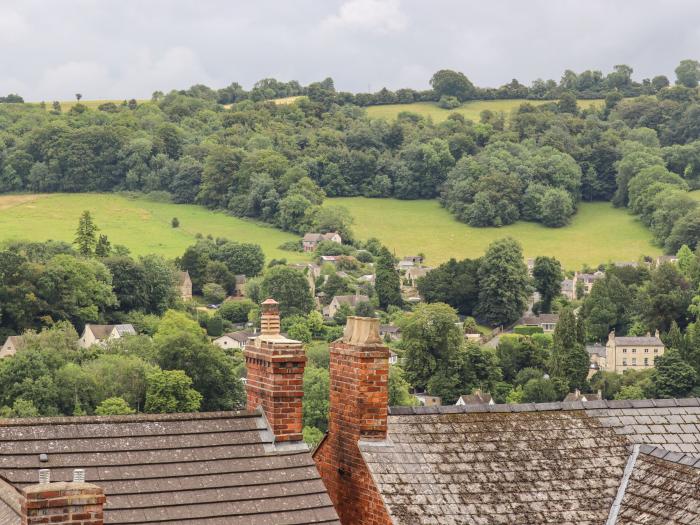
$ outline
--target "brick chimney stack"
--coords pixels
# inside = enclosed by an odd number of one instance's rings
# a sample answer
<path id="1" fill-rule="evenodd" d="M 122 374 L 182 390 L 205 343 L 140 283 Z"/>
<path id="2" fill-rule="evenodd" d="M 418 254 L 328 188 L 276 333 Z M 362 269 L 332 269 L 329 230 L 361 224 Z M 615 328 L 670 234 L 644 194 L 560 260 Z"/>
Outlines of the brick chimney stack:
<path id="1" fill-rule="evenodd" d="M 379 334 L 379 320 L 374 318 L 348 317 L 343 337 L 330 345 L 330 402 L 328 434 L 314 453 L 314 459 L 342 523 L 352 523 L 358 525 L 376 525 L 391 524 L 380 495 L 365 464 L 358 446 L 359 441 L 380 441 L 386 439 L 388 411 L 388 383 L 390 351 L 384 344 Z"/>
<path id="2" fill-rule="evenodd" d="M 21 525 L 45 524 L 49 523 L 55 525 L 103 525 L 103 509 L 105 501 L 104 491 L 101 487 L 89 483 L 71 482 L 60 482 L 56 483 L 46 483 L 28 486 L 22 490 L 21 519 Z"/>
<path id="3" fill-rule="evenodd" d="M 261 332 L 258 337 L 249 341 L 244 352 L 247 370 L 247 408 L 252 410 L 262 407 L 273 432 L 278 442 L 302 440 L 302 413 L 303 377 L 306 360 L 303 344 L 299 341 L 288 339 L 280 334 L 280 325 L 279 304 L 271 298 L 262 303 Z"/>

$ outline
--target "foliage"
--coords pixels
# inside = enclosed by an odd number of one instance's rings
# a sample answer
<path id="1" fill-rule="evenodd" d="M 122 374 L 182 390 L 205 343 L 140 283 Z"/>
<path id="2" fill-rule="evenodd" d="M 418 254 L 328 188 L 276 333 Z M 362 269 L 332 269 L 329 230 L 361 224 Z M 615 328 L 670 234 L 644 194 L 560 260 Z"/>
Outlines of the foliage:
<path id="1" fill-rule="evenodd" d="M 280 311 L 282 316 L 302 314 L 307 314 L 313 309 L 314 303 L 306 276 L 299 271 L 289 267 L 276 266 L 267 270 L 261 283 L 261 293 L 263 297 L 275 299 L 280 305 Z"/>
<path id="2" fill-rule="evenodd" d="M 535 288 L 539 293 L 541 297 L 541 312 L 546 313 L 551 312 L 551 306 L 553 299 L 561 293 L 561 282 L 563 279 L 563 275 L 560 263 L 554 257 L 548 257 L 540 256 L 534 259 L 533 276 Z"/>
<path id="3" fill-rule="evenodd" d="M 304 371 L 304 396 L 302 400 L 303 420 L 304 427 L 314 427 L 324 432 L 328 429 L 329 394 L 329 373 L 327 369 L 313 366 L 307 366 Z"/>
<path id="4" fill-rule="evenodd" d="M 123 398 L 117 397 L 112 397 L 104 400 L 96 407 L 95 412 L 96 415 L 106 416 L 111 415 L 129 415 L 135 413 L 135 412 Z"/>
<path id="5" fill-rule="evenodd" d="M 192 381 L 182 370 L 165 370 L 156 372 L 148 376 L 148 386 L 146 396 L 145 412 L 155 413 L 195 412 L 199 410 L 202 399 L 202 395 L 191 387 Z"/>
<path id="6" fill-rule="evenodd" d="M 401 306 L 403 303 L 400 290 L 400 278 L 398 272 L 395 268 L 395 262 L 394 258 L 386 247 L 382 247 L 377 258 L 376 265 L 376 272 L 375 289 L 378 299 L 380 307 L 385 309 L 390 306 Z"/>

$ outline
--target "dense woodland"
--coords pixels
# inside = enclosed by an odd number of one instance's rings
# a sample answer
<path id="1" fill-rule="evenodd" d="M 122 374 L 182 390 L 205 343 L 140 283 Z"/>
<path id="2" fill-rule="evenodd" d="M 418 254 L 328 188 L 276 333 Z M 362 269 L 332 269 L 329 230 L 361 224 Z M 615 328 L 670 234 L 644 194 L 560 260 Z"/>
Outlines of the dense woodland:
<path id="1" fill-rule="evenodd" d="M 628 206 L 651 227 L 659 243 L 672 253 L 683 243 L 695 248 L 698 214 L 686 190 L 700 188 L 699 63 L 685 60 L 678 66 L 675 86 L 660 77 L 639 83 L 632 80 L 632 68 L 619 66 L 607 76 L 594 72 L 574 73 L 569 71 L 542 96 L 536 96 L 538 81 L 517 96 L 557 99 L 537 107 L 525 102 L 510 116 L 485 111 L 477 124 L 455 114 L 437 124 L 409 112 L 401 113 L 395 122 L 367 118 L 357 101 L 335 91 L 331 79 L 302 88 L 298 84 L 264 80 L 248 93 L 235 86 L 216 91 L 202 85 L 166 94 L 155 93 L 151 102 L 106 103 L 94 111 L 79 103 L 63 113 L 58 102 L 50 106 L 15 103 L 0 105 L 0 192 L 47 192 L 120 191 L 158 192 L 178 203 L 196 203 L 268 222 L 293 232 L 342 228 L 346 223 L 341 210 L 321 211 L 324 198 L 339 196 L 397 197 L 403 199 L 437 198 L 460 220 L 475 226 L 500 226 L 520 220 L 537 221 L 552 227 L 565 226 L 581 200 L 612 200 L 617 206 Z M 460 73 L 444 70 L 432 76 L 433 100 L 490 98 Z M 578 110 L 575 98 L 593 95 L 606 98 L 600 109 Z M 303 93 L 307 95 L 292 104 L 276 104 L 267 99 Z M 659 184 L 670 191 L 657 192 Z"/>

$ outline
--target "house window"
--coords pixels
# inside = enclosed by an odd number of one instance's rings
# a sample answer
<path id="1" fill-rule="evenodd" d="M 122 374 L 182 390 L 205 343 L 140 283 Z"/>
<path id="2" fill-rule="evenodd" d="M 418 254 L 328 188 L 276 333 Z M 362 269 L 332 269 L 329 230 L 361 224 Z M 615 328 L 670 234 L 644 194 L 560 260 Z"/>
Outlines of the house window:
<path id="1" fill-rule="evenodd" d="M 655 354 L 658 353 L 658 348 L 655 348 L 654 351 Z"/>
<path id="2" fill-rule="evenodd" d="M 625 348 L 623 348 L 622 352 L 625 353 L 627 353 L 627 349 Z"/>
<path id="3" fill-rule="evenodd" d="M 632 353 L 636 353 L 636 348 L 633 348 L 632 351 Z"/>
<path id="4" fill-rule="evenodd" d="M 627 360 L 625 359 L 623 359 L 622 364 L 623 366 L 627 366 Z"/>
<path id="5" fill-rule="evenodd" d="M 636 358 L 632 358 L 632 366 L 636 366 L 637 362 Z"/>
<path id="6" fill-rule="evenodd" d="M 647 348 L 645 348 L 644 351 L 645 353 L 649 353 L 649 349 Z"/>
<path id="7" fill-rule="evenodd" d="M 645 357 L 644 360 L 644 364 L 645 368 L 647 366 L 649 366 L 648 360 L 649 362 L 648 358 Z"/>

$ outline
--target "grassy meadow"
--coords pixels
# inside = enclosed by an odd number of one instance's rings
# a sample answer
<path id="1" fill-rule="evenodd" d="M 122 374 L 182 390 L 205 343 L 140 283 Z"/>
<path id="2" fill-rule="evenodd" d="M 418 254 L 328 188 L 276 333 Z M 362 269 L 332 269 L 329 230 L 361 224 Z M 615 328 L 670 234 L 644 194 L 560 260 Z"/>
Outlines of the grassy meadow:
<path id="1" fill-rule="evenodd" d="M 72 242 L 80 215 L 83 210 L 89 210 L 102 233 L 107 235 L 112 243 L 125 245 L 136 255 L 156 253 L 169 258 L 179 256 L 194 242 L 197 233 L 239 241 L 261 244 L 268 261 L 272 258 L 286 258 L 290 261 L 305 260 L 306 256 L 301 253 L 278 250 L 280 244 L 298 237 L 272 227 L 209 210 L 199 206 L 154 202 L 139 198 L 132 198 L 116 194 L 52 194 L 48 195 L 0 195 L 0 241 L 15 239 L 42 241 L 50 239 Z M 180 222 L 179 228 L 172 228 L 170 220 L 176 216 Z"/>
<path id="2" fill-rule="evenodd" d="M 444 121 L 452 113 L 460 113 L 468 120 L 479 121 L 481 112 L 487 109 L 497 113 L 502 112 L 508 115 L 521 104 L 527 102 L 537 106 L 552 101 L 543 101 L 520 99 L 510 99 L 508 100 L 480 100 L 467 102 L 458 108 L 449 110 L 441 108 L 434 102 L 421 102 L 409 104 L 397 104 L 370 106 L 366 108 L 368 116 L 390 120 L 395 119 L 399 113 L 406 111 L 413 112 L 425 117 L 431 117 L 434 122 Z M 595 106 L 602 106 L 603 100 L 578 100 L 578 109 L 584 109 Z"/>
<path id="3" fill-rule="evenodd" d="M 499 228 L 474 228 L 457 221 L 435 200 L 405 201 L 393 199 L 356 198 L 329 198 L 326 203 L 345 206 L 355 218 L 354 231 L 359 240 L 376 236 L 399 256 L 411 255 L 420 252 L 426 256 L 428 265 L 436 265 L 450 258 L 480 257 L 493 240 L 509 236 L 518 240 L 523 246 L 526 258 L 541 255 L 556 256 L 569 271 L 578 269 L 584 264 L 595 265 L 612 261 L 635 261 L 642 255 L 660 255 L 660 249 L 652 244 L 650 233 L 635 217 L 604 202 L 582 203 L 571 224 L 563 228 L 548 228 L 536 223 L 522 222 Z"/>
<path id="4" fill-rule="evenodd" d="M 83 100 L 79 103 L 91 109 L 97 110 L 99 106 L 105 103 L 112 102 L 118 106 L 122 104 L 124 100 L 110 100 L 106 99 L 102 100 Z M 64 101 L 59 101 L 62 111 L 68 111 L 78 103 L 78 100 L 68 100 Z M 53 109 L 52 105 L 53 101 L 45 101 L 46 110 L 49 111 Z M 138 104 L 149 102 L 151 100 L 145 100 L 137 99 Z"/>

